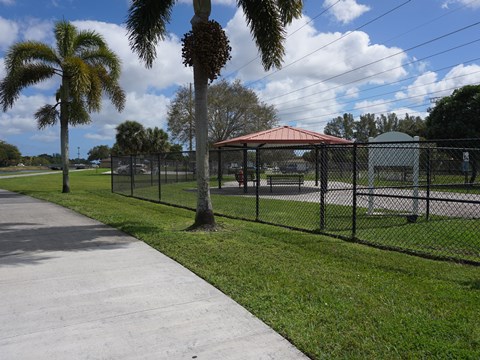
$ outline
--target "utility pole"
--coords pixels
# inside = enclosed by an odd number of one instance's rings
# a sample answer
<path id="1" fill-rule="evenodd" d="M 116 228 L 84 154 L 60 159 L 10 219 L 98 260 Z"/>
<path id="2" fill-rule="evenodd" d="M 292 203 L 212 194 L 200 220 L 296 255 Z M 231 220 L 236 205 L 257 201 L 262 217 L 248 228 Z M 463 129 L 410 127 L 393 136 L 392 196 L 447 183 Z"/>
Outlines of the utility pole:
<path id="1" fill-rule="evenodd" d="M 80 147 L 77 147 L 77 152 L 78 150 L 77 155 L 77 162 L 80 162 Z"/>

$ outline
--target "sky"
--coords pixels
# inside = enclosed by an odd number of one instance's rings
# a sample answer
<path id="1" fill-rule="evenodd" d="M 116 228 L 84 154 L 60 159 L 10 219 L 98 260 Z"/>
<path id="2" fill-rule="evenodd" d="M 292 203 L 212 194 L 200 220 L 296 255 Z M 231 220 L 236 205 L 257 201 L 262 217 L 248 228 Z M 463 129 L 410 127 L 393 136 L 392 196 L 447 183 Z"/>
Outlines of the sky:
<path id="1" fill-rule="evenodd" d="M 232 58 L 222 71 L 222 78 L 231 81 L 238 79 L 246 86 L 254 90 L 262 102 L 277 107 L 280 125 L 289 125 L 321 132 L 329 120 L 350 112 L 357 118 L 364 113 L 384 114 L 395 112 L 401 119 L 406 114 L 425 117 L 435 98 L 452 94 L 453 90 L 464 85 L 480 83 L 480 0 L 304 0 L 303 16 L 287 27 L 283 67 L 266 72 L 262 65 L 242 12 L 233 0 L 212 0 L 212 17 L 223 26 L 230 40 Z M 100 112 L 91 114 L 92 124 L 70 128 L 70 158 L 86 158 L 89 150 L 98 145 L 112 145 L 115 140 L 115 127 L 126 120 L 135 120 L 147 127 L 159 127 L 166 131 L 168 106 L 178 88 L 193 82 L 192 69 L 183 66 L 181 56 L 181 37 L 189 30 L 193 9 L 191 0 L 177 0 L 168 28 L 168 37 L 157 46 L 157 59 L 149 70 L 130 49 L 125 28 L 130 0 L 0 0 L 0 80 L 5 76 L 4 57 L 9 47 L 16 42 L 32 40 L 54 45 L 52 30 L 56 21 L 68 20 L 81 30 L 94 30 L 101 34 L 122 62 L 121 86 L 127 92 L 124 112 L 118 113 L 106 98 Z M 17 146 L 23 156 L 60 153 L 59 126 L 38 130 L 33 114 L 41 105 L 54 103 L 54 96 L 60 80 L 56 78 L 25 89 L 11 109 L 0 113 L 0 139 Z"/>

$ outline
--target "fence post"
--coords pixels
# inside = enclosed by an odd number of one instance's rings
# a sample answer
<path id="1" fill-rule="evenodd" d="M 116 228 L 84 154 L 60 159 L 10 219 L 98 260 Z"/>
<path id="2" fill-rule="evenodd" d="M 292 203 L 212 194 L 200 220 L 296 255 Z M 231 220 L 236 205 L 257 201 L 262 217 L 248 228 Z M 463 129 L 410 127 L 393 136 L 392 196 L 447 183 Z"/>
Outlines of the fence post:
<path id="1" fill-rule="evenodd" d="M 176 183 L 180 182 L 179 181 L 178 176 L 178 161 L 179 160 L 175 159 L 175 163 L 176 179 Z"/>
<path id="2" fill-rule="evenodd" d="M 353 202 L 352 207 L 352 240 L 356 238 L 357 218 L 357 166 L 358 162 L 357 157 L 357 143 L 353 143 L 353 175 L 352 184 L 353 188 L 352 201 Z"/>
<path id="3" fill-rule="evenodd" d="M 154 176 L 153 171 L 153 156 L 150 156 L 149 162 L 150 166 L 151 183 L 151 186 L 153 186 L 153 174 Z"/>
<path id="4" fill-rule="evenodd" d="M 114 191 L 114 174 L 113 165 L 114 163 L 113 156 L 111 156 L 110 159 L 111 176 L 111 190 L 113 194 Z"/>
<path id="5" fill-rule="evenodd" d="M 426 169 L 427 175 L 426 173 L 427 178 L 426 197 L 427 197 L 426 202 L 426 221 L 430 220 L 429 219 L 430 211 L 430 196 L 431 176 L 431 151 L 430 144 L 431 143 L 427 144 L 427 160 Z"/>
<path id="6" fill-rule="evenodd" d="M 244 181 L 243 185 L 244 189 L 244 193 L 247 193 L 248 191 L 248 173 L 247 175 L 248 169 L 248 151 L 247 144 L 244 144 L 243 155 L 243 177 Z"/>
<path id="7" fill-rule="evenodd" d="M 260 156 L 259 149 L 257 148 L 255 149 L 256 161 L 256 170 L 255 168 L 256 173 L 255 175 L 256 181 L 255 186 L 256 184 L 256 216 L 255 218 L 257 222 L 259 219 L 259 193 L 260 175 L 260 171 L 259 167 L 260 161 Z"/>
<path id="8" fill-rule="evenodd" d="M 315 146 L 315 186 L 318 186 L 319 184 L 319 150 L 317 146 Z"/>
<path id="9" fill-rule="evenodd" d="M 133 155 L 131 155 L 130 158 L 130 173 L 131 191 L 131 195 L 133 198 L 134 190 L 134 182 L 133 159 Z"/>
<path id="10" fill-rule="evenodd" d="M 161 156 L 160 152 L 157 156 L 157 165 L 158 173 L 157 171 L 158 179 L 158 196 L 160 202 L 162 197 L 161 194 L 161 175 L 160 160 Z"/>
<path id="11" fill-rule="evenodd" d="M 221 189 L 222 187 L 222 157 L 221 146 L 218 150 L 218 177 L 217 175 L 218 181 L 218 188 Z"/>
<path id="12" fill-rule="evenodd" d="M 328 185 L 327 183 L 328 179 L 327 158 L 328 154 L 327 153 L 327 149 L 325 144 L 322 144 L 320 154 L 320 189 L 320 230 L 325 230 L 325 197 Z"/>
<path id="13" fill-rule="evenodd" d="M 168 181 L 167 166 L 167 154 L 165 154 L 165 173 L 164 171 L 165 175 L 165 183 L 169 182 Z"/>

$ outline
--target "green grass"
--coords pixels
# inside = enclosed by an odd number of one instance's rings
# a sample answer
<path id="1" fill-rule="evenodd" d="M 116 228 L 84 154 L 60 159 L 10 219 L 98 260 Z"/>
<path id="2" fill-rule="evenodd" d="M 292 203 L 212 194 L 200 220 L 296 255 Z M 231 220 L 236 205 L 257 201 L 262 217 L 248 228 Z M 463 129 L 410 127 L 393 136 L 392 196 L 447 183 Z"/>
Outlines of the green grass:
<path id="1" fill-rule="evenodd" d="M 400 249 L 432 256 L 454 258 L 461 260 L 480 261 L 480 239 L 477 232 L 480 227 L 480 219 L 466 219 L 452 218 L 432 215 L 428 222 L 424 217 L 420 217 L 415 224 L 408 223 L 405 216 L 400 216 L 394 211 L 385 211 L 386 216 L 369 216 L 366 209 L 358 208 L 357 213 L 357 238 L 370 244 Z M 350 238 L 352 234 L 352 207 L 327 204 L 325 210 L 326 219 L 324 228 L 320 229 L 320 208 L 318 203 L 269 199 L 261 197 L 259 207 L 259 221 L 334 235 L 338 235 Z M 256 220 L 256 210 L 255 197 L 233 196 L 228 196 L 212 193 L 212 202 L 217 213 L 239 218 L 251 220 Z M 162 184 L 162 194 L 161 201 L 186 207 L 195 208 L 196 202 L 195 182 Z M 156 201 L 159 200 L 158 188 L 144 182 L 145 187 L 138 187 L 134 189 L 134 196 Z M 130 184 L 128 183 L 126 194 L 130 196 Z M 212 180 L 211 186 L 216 188 L 217 182 Z"/>
<path id="2" fill-rule="evenodd" d="M 0 179 L 0 188 L 16 191 L 60 204 L 122 230 L 144 241 L 189 268 L 238 302 L 290 340 L 301 350 L 315 359 L 480 359 L 480 268 L 471 266 L 429 260 L 377 249 L 313 234 L 303 233 L 266 225 L 223 218 L 217 218 L 224 229 L 214 233 L 191 233 L 183 230 L 193 222 L 193 212 L 117 195 L 110 192 L 110 177 L 87 171 L 71 174 L 72 193 L 61 194 L 61 175 L 12 179 Z"/>

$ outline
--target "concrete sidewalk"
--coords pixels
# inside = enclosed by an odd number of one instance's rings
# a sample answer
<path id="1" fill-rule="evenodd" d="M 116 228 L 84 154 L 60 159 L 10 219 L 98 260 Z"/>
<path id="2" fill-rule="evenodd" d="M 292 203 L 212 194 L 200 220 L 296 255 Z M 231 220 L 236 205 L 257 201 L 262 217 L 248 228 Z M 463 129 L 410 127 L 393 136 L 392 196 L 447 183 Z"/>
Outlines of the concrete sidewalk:
<path id="1" fill-rule="evenodd" d="M 1 360 L 14 359 L 195 359 L 307 359 L 296 348 L 228 297 L 177 263 L 141 242 L 116 230 L 56 205 L 0 190 L 0 356 Z"/>

